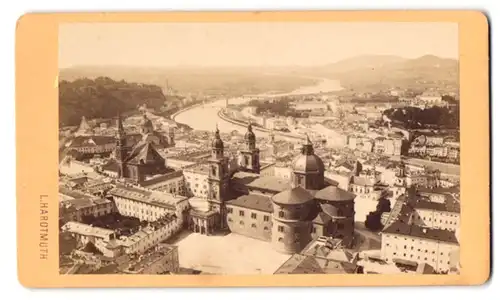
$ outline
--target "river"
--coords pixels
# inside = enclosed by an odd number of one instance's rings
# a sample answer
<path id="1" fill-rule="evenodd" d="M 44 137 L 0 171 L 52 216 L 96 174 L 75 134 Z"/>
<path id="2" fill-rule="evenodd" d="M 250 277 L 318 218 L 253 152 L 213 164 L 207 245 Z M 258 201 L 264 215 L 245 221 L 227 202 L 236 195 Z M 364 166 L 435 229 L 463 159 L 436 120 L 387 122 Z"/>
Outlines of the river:
<path id="1" fill-rule="evenodd" d="M 230 123 L 221 119 L 218 115 L 219 110 L 225 107 L 226 101 L 224 98 L 213 102 L 197 106 L 186 110 L 176 115 L 173 119 L 177 122 L 186 124 L 196 130 L 203 130 L 214 131 L 216 124 L 221 132 L 229 132 L 236 130 L 243 134 L 246 130 L 245 126 L 241 126 Z M 255 97 L 263 97 L 316 94 L 323 92 L 329 92 L 341 90 L 343 89 L 338 80 L 322 79 L 317 84 L 310 86 L 306 86 L 300 87 L 292 92 L 279 94 L 263 94 L 255 95 Z M 249 101 L 252 98 L 232 98 L 228 100 L 230 104 L 241 104 Z M 255 131 L 255 134 L 259 137 L 266 137 L 268 133 L 260 131 Z"/>

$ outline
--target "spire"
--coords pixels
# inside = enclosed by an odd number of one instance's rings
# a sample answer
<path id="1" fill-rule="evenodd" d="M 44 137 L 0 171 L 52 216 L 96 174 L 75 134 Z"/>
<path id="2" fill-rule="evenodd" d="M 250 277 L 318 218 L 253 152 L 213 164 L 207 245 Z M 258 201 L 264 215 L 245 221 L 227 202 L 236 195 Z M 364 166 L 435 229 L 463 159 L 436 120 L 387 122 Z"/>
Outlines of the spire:
<path id="1" fill-rule="evenodd" d="M 312 145 L 312 143 L 310 139 L 308 134 L 306 134 L 306 145 Z"/>
<path id="2" fill-rule="evenodd" d="M 124 129 L 122 121 L 120 112 L 118 112 L 117 119 L 117 134 L 119 135 L 123 135 L 124 133 Z"/>
<path id="3" fill-rule="evenodd" d="M 302 154 L 305 155 L 310 155 L 314 154 L 313 144 L 312 143 L 308 135 L 306 133 L 306 141 L 304 145 L 303 144 Z"/>
<path id="4" fill-rule="evenodd" d="M 218 123 L 216 123 L 215 129 L 216 127 L 215 133 L 215 137 L 216 139 L 220 139 L 220 132 L 218 127 Z"/>
<path id="5" fill-rule="evenodd" d="M 248 127 L 248 132 L 252 132 L 252 125 L 250 120 L 248 120 L 248 124 L 247 129 Z"/>

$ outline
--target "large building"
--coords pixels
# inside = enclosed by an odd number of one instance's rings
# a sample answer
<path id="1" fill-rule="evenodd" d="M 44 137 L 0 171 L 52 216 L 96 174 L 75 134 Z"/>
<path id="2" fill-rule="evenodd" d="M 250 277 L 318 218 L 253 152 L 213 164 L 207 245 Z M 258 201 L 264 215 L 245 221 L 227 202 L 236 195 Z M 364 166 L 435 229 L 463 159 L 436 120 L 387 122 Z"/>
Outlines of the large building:
<path id="1" fill-rule="evenodd" d="M 245 149 L 241 151 L 243 158 L 239 170 L 233 173 L 228 170 L 227 158 L 224 154 L 224 145 L 217 128 L 212 145 L 212 157 L 207 161 L 206 176 L 202 181 L 207 183 L 208 187 L 206 205 L 198 205 L 202 208 L 191 207 L 189 227 L 204 233 L 212 233 L 218 230 L 227 230 L 271 242 L 276 250 L 286 253 L 299 253 L 315 236 L 324 235 L 341 239 L 344 245 L 348 247 L 352 245 L 354 236 L 354 194 L 327 183 L 324 177 L 325 168 L 323 162 L 314 152 L 312 141 L 307 138 L 300 155 L 296 157 L 292 164 L 291 178 L 287 180 L 279 177 L 260 174 L 259 150 L 255 147 L 255 135 L 250 124 L 245 137 Z"/>
<path id="2" fill-rule="evenodd" d="M 174 170 L 166 166 L 165 159 L 160 155 L 156 149 L 152 125 L 151 121 L 145 117 L 142 133 L 144 138 L 132 147 L 129 146 L 122 122 L 121 116 L 118 115 L 117 124 L 116 147 L 114 153 L 114 158 L 107 164 L 103 166 L 103 171 L 115 172 L 117 177 L 129 179 L 137 183 L 142 183 L 152 177 L 173 172 Z"/>

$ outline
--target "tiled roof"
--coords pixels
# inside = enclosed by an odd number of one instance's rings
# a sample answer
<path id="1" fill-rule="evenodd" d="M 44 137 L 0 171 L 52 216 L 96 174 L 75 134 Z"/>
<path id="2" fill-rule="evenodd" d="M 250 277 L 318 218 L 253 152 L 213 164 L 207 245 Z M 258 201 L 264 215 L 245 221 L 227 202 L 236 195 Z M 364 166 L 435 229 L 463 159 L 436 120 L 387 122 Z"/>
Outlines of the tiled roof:
<path id="1" fill-rule="evenodd" d="M 175 178 L 184 176 L 182 170 L 178 170 L 176 171 L 172 170 L 171 172 L 148 179 L 142 182 L 141 181 L 141 186 L 145 187 L 149 186 L 165 181 Z"/>
<path id="2" fill-rule="evenodd" d="M 260 176 L 257 174 L 245 172 L 236 172 L 231 179 L 232 183 L 238 184 L 253 188 L 269 191 L 277 193 L 285 190 L 290 188 L 289 181 L 277 177 L 271 176 Z"/>
<path id="3" fill-rule="evenodd" d="M 320 224 L 326 224 L 331 221 L 331 217 L 327 214 L 321 211 L 322 212 L 319 212 L 315 219 L 314 218 L 313 223 Z"/>
<path id="4" fill-rule="evenodd" d="M 441 203 L 435 202 L 428 200 L 423 199 L 419 199 L 415 202 L 414 207 L 416 209 L 433 210 L 437 211 L 448 212 L 452 212 L 459 213 L 460 211 L 460 207 L 459 203 L 453 203 L 455 202 L 447 203 Z"/>
<path id="5" fill-rule="evenodd" d="M 127 158 L 126 161 L 129 162 L 138 164 L 142 162 L 148 164 L 146 163 L 151 163 L 160 162 L 164 163 L 164 159 L 157 151 L 154 146 L 151 142 L 147 142 L 143 143 L 137 144 Z"/>
<path id="6" fill-rule="evenodd" d="M 272 203 L 269 197 L 253 194 L 248 195 L 244 195 L 232 200 L 227 201 L 227 205 L 232 205 L 260 211 L 272 213 L 273 209 L 272 207 Z"/>
<path id="7" fill-rule="evenodd" d="M 302 204 L 310 201 L 314 199 L 314 196 L 309 191 L 299 186 L 281 192 L 277 194 L 272 197 L 272 201 L 276 203 L 283 204 L 293 205 Z"/>
<path id="8" fill-rule="evenodd" d="M 177 202 L 186 199 L 186 197 L 160 192 L 153 191 L 149 191 L 129 186 L 124 186 L 120 185 L 109 191 L 110 195 L 124 198 L 145 203 L 152 205 L 175 210 Z"/>
<path id="9" fill-rule="evenodd" d="M 395 221 L 382 231 L 383 233 L 387 233 L 391 234 L 411 236 L 413 237 L 434 240 L 454 244 L 458 244 L 458 241 L 455 235 L 455 231 L 444 230 L 442 229 L 428 228 L 415 225 L 410 225 L 399 221 Z"/>
<path id="10" fill-rule="evenodd" d="M 315 197 L 316 199 L 328 201 L 353 201 L 356 196 L 356 195 L 336 186 L 329 186 L 317 192 L 316 191 Z"/>
<path id="11" fill-rule="evenodd" d="M 63 231 L 66 231 L 86 236 L 93 236 L 101 238 L 107 238 L 111 235 L 115 232 L 112 230 L 96 227 L 95 227 L 85 224 L 71 221 L 62 226 Z"/>
<path id="12" fill-rule="evenodd" d="M 354 264 L 342 262 L 338 262 L 320 258 L 317 258 L 300 254 L 294 254 L 290 259 L 285 262 L 274 274 L 352 274 L 356 272 L 357 266 Z"/>
<path id="13" fill-rule="evenodd" d="M 352 183 L 356 185 L 363 186 L 373 186 L 374 184 L 373 180 L 363 177 L 355 176 L 352 179 L 353 182 Z"/>
<path id="14" fill-rule="evenodd" d="M 86 147 L 99 146 L 109 144 L 114 144 L 116 139 L 112 136 L 100 136 L 94 135 L 92 136 L 77 136 L 73 138 L 69 146 L 70 148 L 79 147 Z"/>

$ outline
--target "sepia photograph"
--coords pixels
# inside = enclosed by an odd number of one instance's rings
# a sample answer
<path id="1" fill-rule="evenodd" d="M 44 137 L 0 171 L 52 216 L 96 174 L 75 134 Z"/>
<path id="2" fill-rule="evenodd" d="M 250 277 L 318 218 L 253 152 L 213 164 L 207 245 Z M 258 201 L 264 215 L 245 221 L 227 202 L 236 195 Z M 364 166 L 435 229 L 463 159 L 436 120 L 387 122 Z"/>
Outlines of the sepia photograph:
<path id="1" fill-rule="evenodd" d="M 459 23 L 445 22 L 236 22 L 78 23 L 59 24 L 58 50 L 59 146 L 59 274 L 258 275 L 292 274 L 460 274 L 460 162 Z"/>

